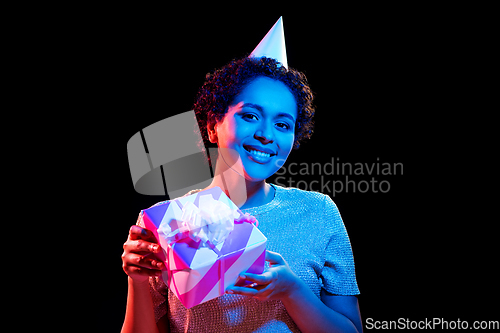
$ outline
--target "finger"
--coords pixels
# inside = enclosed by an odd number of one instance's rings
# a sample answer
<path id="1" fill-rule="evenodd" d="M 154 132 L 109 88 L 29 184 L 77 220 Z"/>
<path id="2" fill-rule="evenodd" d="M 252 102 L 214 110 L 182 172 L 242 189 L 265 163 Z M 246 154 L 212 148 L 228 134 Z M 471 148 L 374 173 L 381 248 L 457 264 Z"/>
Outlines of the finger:
<path id="1" fill-rule="evenodd" d="M 134 253 L 130 253 L 124 256 L 124 265 L 137 266 L 154 270 L 160 270 L 164 268 L 166 268 L 165 267 L 164 263 L 156 258 L 152 258 L 148 256 L 138 254 Z"/>
<path id="2" fill-rule="evenodd" d="M 158 253 L 162 250 L 159 244 L 149 242 L 142 240 L 129 240 L 124 244 L 123 248 L 127 251 L 129 252 L 140 253 Z"/>
<path id="3" fill-rule="evenodd" d="M 271 295 L 274 290 L 275 286 L 275 284 L 276 283 L 272 282 L 269 284 L 265 285 L 256 287 L 257 293 L 252 297 L 263 299 L 267 298 L 270 294 Z"/>
<path id="4" fill-rule="evenodd" d="M 284 260 L 282 256 L 278 253 L 267 250 L 266 249 L 265 260 L 271 263 L 272 264 L 284 264 L 285 261 Z"/>
<path id="5" fill-rule="evenodd" d="M 132 265 L 125 268 L 124 269 L 126 274 L 129 275 L 153 276 L 159 276 L 163 273 L 160 270 L 144 268 L 145 267 L 136 266 Z"/>
<path id="6" fill-rule="evenodd" d="M 259 284 L 259 285 L 268 284 L 271 282 L 275 279 L 274 273 L 270 271 L 268 271 L 262 274 L 256 274 L 248 273 L 240 274 L 240 278 L 244 280 L 246 280 Z"/>
<path id="7" fill-rule="evenodd" d="M 139 239 L 146 240 L 152 242 L 157 243 L 156 237 L 154 235 L 150 230 L 141 227 L 136 225 L 132 225 L 129 231 L 129 235 L 131 240 L 135 240 Z"/>
<path id="8" fill-rule="evenodd" d="M 227 289 L 226 293 L 231 294 L 236 294 L 248 296 L 252 297 L 256 295 L 258 292 L 259 291 L 253 288 L 243 287 L 232 286 Z"/>
<path id="9" fill-rule="evenodd" d="M 231 294 L 237 294 L 257 298 L 264 300 L 270 295 L 271 295 L 275 287 L 275 283 L 271 282 L 270 284 L 264 285 L 258 285 L 254 287 L 246 286 L 241 287 L 237 286 L 232 286 L 227 289 L 226 293 Z"/>

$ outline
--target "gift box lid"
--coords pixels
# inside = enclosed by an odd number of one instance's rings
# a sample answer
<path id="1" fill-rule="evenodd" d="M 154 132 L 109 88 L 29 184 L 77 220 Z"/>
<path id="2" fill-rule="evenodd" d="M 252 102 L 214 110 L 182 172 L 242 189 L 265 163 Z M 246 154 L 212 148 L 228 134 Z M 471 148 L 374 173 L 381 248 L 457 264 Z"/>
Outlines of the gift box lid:
<path id="1" fill-rule="evenodd" d="M 178 198 L 148 209 L 144 210 L 143 220 L 146 227 L 152 231 L 162 247 L 165 249 L 169 246 L 176 251 L 177 255 L 175 266 L 179 269 L 194 268 L 202 265 L 206 263 L 215 261 L 220 255 L 224 256 L 261 242 L 266 240 L 265 236 L 258 230 L 253 230 L 254 225 L 250 223 L 235 223 L 234 230 L 229 234 L 237 233 L 239 237 L 232 237 L 228 236 L 226 240 L 216 246 L 216 252 L 211 249 L 202 247 L 202 242 L 186 237 L 170 244 L 162 237 L 158 235 L 158 228 L 165 223 L 169 225 L 173 231 L 182 224 L 181 218 L 182 214 L 182 209 L 187 202 L 191 202 L 198 207 L 201 196 L 211 195 L 213 199 L 223 203 L 238 213 L 238 218 L 244 214 L 241 211 L 219 187 L 215 187 L 194 194 Z M 198 250 L 202 251 L 204 255 L 195 255 Z"/>

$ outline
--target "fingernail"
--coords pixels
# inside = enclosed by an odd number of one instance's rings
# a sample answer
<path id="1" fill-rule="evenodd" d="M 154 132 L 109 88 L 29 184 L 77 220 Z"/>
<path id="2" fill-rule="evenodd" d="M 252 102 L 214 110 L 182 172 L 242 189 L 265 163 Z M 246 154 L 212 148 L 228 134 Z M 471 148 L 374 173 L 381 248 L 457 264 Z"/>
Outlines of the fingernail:
<path id="1" fill-rule="evenodd" d="M 239 276 L 241 279 L 246 279 L 246 276 L 242 274 Z"/>
<path id="2" fill-rule="evenodd" d="M 235 293 L 234 292 L 233 290 L 227 290 L 226 293 L 231 294 Z"/>
<path id="3" fill-rule="evenodd" d="M 150 245 L 150 250 L 153 252 L 157 252 L 158 246 L 156 245 Z"/>

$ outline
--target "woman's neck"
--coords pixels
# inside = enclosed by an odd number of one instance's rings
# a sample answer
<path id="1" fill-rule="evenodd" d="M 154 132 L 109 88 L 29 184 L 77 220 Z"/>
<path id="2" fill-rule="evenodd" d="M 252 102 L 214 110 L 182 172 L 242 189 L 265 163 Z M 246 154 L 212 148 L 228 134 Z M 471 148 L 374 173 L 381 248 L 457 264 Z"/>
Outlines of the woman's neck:
<path id="1" fill-rule="evenodd" d="M 274 196 L 274 189 L 263 180 L 257 181 L 256 182 L 248 180 L 244 177 L 244 171 L 241 165 L 237 164 L 230 167 L 220 159 L 218 159 L 216 165 L 214 177 L 211 184 L 206 189 L 215 187 L 216 186 L 220 187 L 231 200 L 241 209 L 249 208 L 259 206 L 270 202 Z"/>

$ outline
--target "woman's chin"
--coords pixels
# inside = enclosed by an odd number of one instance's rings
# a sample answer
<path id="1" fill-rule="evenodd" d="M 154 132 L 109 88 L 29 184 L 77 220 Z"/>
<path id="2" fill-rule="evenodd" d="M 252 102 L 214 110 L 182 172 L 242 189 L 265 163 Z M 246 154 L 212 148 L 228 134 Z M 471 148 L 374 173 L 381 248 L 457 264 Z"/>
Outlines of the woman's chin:
<path id="1" fill-rule="evenodd" d="M 275 168 L 270 169 L 269 166 L 257 165 L 245 165 L 245 163 L 244 162 L 245 174 L 245 178 L 246 180 L 256 182 L 265 180 L 273 175 L 277 170 L 274 170 Z"/>

